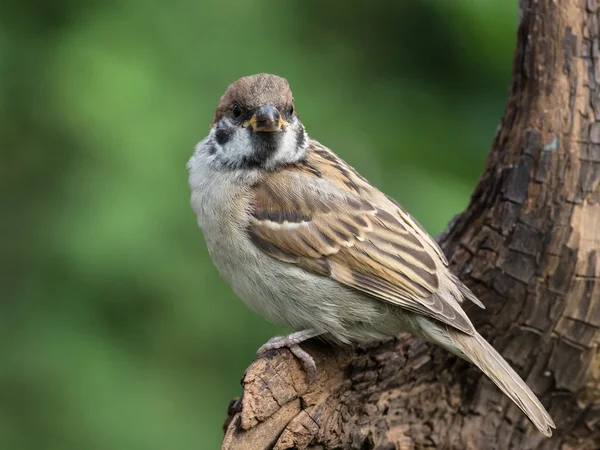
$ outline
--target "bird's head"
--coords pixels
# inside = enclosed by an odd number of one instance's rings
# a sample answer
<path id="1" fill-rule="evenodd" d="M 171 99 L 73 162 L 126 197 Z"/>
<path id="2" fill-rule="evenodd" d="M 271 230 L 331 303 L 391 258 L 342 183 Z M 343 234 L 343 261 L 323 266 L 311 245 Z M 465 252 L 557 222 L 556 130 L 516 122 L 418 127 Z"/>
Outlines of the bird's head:
<path id="1" fill-rule="evenodd" d="M 302 159 L 305 155 L 308 139 L 305 130 L 296 113 L 292 93 L 286 79 L 271 74 L 259 74 L 241 78 L 231 84 L 221 98 L 215 112 L 209 137 L 206 143 L 207 149 L 214 158 L 214 162 L 232 169 L 244 169 L 261 168 L 267 170 L 274 170 Z"/>

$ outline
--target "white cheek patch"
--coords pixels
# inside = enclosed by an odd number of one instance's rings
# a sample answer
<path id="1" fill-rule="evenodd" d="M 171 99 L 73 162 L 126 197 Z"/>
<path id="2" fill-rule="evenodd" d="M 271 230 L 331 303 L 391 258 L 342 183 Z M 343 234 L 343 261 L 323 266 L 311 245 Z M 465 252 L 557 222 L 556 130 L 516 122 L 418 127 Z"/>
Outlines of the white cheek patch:
<path id="1" fill-rule="evenodd" d="M 215 136 L 217 129 L 213 128 L 210 133 L 211 140 L 216 149 L 216 155 L 218 155 L 219 159 L 224 159 L 233 163 L 240 162 L 252 154 L 253 150 L 250 138 L 246 129 L 241 128 L 228 124 L 231 135 L 230 139 L 223 145 L 219 144 Z"/>
<path id="2" fill-rule="evenodd" d="M 295 162 L 299 160 L 304 156 L 308 141 L 308 136 L 304 136 L 303 146 L 299 149 L 298 144 L 298 131 L 291 126 L 287 126 L 284 132 L 284 134 L 279 147 L 275 153 L 270 157 L 265 166 L 268 168 L 273 168 L 283 164 L 287 164 Z M 298 124 L 298 126 L 303 127 Z"/>

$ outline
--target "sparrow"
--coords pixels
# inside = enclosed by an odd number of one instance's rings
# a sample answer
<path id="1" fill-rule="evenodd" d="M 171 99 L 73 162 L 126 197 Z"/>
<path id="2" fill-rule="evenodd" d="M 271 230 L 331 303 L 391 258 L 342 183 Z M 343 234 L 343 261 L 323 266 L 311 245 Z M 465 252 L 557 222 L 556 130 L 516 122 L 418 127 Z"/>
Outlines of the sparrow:
<path id="1" fill-rule="evenodd" d="M 291 335 L 273 337 L 257 351 L 259 356 L 272 349 L 287 347 L 303 364 L 311 381 L 317 375 L 314 359 L 298 345 L 307 339 L 318 337 L 338 345 L 357 345 L 391 337 L 405 331 L 440 346 L 481 369 L 525 414 L 542 434 L 550 437 L 555 424 L 537 397 L 504 359 L 476 330 L 461 306 L 465 300 L 484 307 L 474 294 L 450 271 L 446 257 L 433 238 L 401 205 L 372 185 L 353 168 L 321 143 L 309 137 L 296 111 L 293 95 L 286 79 L 272 74 L 258 74 L 241 78 L 231 84 L 220 99 L 207 136 L 198 143 L 188 165 L 191 209 L 195 212 L 210 255 L 219 273 L 248 307 L 275 324 L 295 330 Z"/>

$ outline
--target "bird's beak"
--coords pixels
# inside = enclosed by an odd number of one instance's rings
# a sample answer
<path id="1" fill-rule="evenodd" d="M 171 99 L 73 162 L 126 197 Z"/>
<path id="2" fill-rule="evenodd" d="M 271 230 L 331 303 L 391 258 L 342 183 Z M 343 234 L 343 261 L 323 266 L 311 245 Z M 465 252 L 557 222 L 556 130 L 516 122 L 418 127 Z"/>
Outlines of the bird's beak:
<path id="1" fill-rule="evenodd" d="M 246 121 L 243 125 L 245 127 L 251 126 L 254 132 L 277 132 L 282 131 L 282 127 L 289 124 L 282 118 L 278 109 L 270 104 L 265 104 L 258 109 L 253 115 L 250 120 Z"/>

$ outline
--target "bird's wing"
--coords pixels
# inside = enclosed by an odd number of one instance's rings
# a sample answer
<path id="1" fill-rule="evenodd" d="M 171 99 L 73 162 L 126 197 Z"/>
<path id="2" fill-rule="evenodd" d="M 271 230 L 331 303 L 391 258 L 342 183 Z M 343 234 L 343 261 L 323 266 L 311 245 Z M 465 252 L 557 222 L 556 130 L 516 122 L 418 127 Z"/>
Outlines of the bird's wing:
<path id="1" fill-rule="evenodd" d="M 472 324 L 458 303 L 450 303 L 437 294 L 440 280 L 439 271 L 445 260 L 438 246 L 410 216 L 388 201 L 383 206 L 378 204 L 373 194 L 383 195 L 362 178 L 357 172 L 325 148 L 313 141 L 307 160 L 280 172 L 267 174 L 262 181 L 254 186 L 250 223 L 247 230 L 250 240 L 264 253 L 281 261 L 294 264 L 307 271 L 326 277 L 378 299 L 392 303 L 416 313 L 432 317 L 471 335 L 474 330 Z"/>

